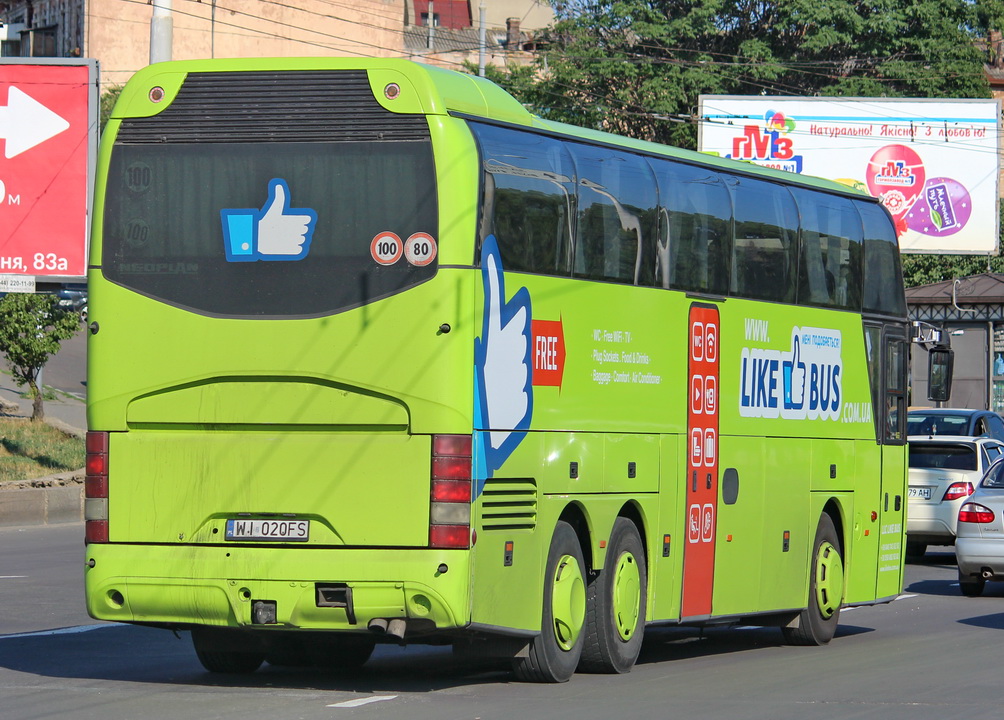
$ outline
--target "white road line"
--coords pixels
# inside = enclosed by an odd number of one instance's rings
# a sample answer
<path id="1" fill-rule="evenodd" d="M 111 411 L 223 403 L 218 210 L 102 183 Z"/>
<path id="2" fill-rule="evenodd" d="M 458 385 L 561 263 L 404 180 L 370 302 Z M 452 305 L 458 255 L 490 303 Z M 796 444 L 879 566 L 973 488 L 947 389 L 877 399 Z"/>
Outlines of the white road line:
<path id="1" fill-rule="evenodd" d="M 898 596 L 898 600 L 914 598 L 920 596 L 917 594 L 902 594 Z"/>
<path id="2" fill-rule="evenodd" d="M 26 578 L 29 576 L 17 575 L 0 575 L 0 579 L 13 579 Z"/>
<path id="3" fill-rule="evenodd" d="M 390 696 L 376 696 L 346 701 L 340 703 L 330 704 L 325 707 L 331 708 L 353 708 L 376 702 L 395 699 L 396 695 Z"/>
<path id="4" fill-rule="evenodd" d="M 8 635 L 0 635 L 0 641 L 5 640 L 29 637 L 35 637 L 70 634 L 76 634 L 104 628 L 125 627 L 125 625 L 115 624 L 97 624 L 93 625 L 78 626 L 49 630 L 20 633 Z"/>

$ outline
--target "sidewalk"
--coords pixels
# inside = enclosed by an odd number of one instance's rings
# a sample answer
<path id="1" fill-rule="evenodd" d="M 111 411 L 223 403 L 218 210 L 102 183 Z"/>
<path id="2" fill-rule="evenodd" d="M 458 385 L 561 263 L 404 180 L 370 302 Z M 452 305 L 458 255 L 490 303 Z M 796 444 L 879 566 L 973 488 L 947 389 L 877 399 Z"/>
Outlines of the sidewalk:
<path id="1" fill-rule="evenodd" d="M 83 520 L 83 484 L 84 470 L 61 473 L 47 477 L 7 484 L 15 487 L 0 487 L 0 527 L 77 522 Z M 86 404 L 84 400 L 56 391 L 55 398 L 44 402 L 45 421 L 67 433 L 83 436 L 86 429 Z M 0 373 L 0 416 L 31 418 L 33 401 L 21 397 L 20 392 L 9 375 Z M 3 410 L 15 406 L 17 410 Z"/>

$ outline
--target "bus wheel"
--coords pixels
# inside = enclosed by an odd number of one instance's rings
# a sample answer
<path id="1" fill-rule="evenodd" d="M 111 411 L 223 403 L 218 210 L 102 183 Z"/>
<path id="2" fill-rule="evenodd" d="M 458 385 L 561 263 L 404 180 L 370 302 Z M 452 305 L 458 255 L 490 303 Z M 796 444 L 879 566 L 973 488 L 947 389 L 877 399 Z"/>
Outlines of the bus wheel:
<path id="1" fill-rule="evenodd" d="M 986 581 L 982 577 L 965 575 L 959 570 L 959 584 L 962 595 L 969 597 L 977 597 L 981 596 L 984 590 Z"/>
<path id="2" fill-rule="evenodd" d="M 198 659 L 206 670 L 217 673 L 234 674 L 249 674 L 257 670 L 264 660 L 264 653 L 253 640 L 239 635 L 237 631 L 230 631 L 213 628 L 193 628 L 192 633 L 193 643 Z"/>
<path id="3" fill-rule="evenodd" d="M 791 645 L 822 645 L 828 643 L 834 636 L 838 622 L 843 593 L 844 574 L 839 541 L 833 522 L 829 515 L 824 513 L 820 519 L 814 540 L 809 588 L 808 607 L 799 614 L 797 627 L 783 627 L 784 640 Z"/>
<path id="4" fill-rule="evenodd" d="M 586 634 L 579 670 L 587 672 L 608 673 L 624 673 L 630 671 L 640 652 L 644 630 L 647 586 L 646 562 L 641 538 L 634 523 L 624 517 L 616 519 L 609 541 L 605 567 L 588 587 L 586 599 Z"/>
<path id="5" fill-rule="evenodd" d="M 548 555 L 544 580 L 542 632 L 530 642 L 527 656 L 513 658 L 513 670 L 518 680 L 529 682 L 565 682 L 573 676 L 582 652 L 586 595 L 584 565 L 581 548 L 575 532 L 568 523 L 561 521 L 556 526 Z"/>

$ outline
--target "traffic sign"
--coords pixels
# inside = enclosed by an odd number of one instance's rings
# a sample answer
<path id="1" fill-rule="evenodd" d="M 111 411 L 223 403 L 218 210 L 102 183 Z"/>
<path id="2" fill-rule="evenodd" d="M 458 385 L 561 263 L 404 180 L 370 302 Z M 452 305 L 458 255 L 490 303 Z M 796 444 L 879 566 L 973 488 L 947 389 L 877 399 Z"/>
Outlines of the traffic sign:
<path id="1" fill-rule="evenodd" d="M 37 59 L 0 62 L 0 144 L 4 151 L 0 163 L 0 275 L 25 275 L 55 279 L 83 278 L 86 273 L 87 238 L 89 230 L 91 186 L 97 143 L 97 64 L 95 60 Z"/>

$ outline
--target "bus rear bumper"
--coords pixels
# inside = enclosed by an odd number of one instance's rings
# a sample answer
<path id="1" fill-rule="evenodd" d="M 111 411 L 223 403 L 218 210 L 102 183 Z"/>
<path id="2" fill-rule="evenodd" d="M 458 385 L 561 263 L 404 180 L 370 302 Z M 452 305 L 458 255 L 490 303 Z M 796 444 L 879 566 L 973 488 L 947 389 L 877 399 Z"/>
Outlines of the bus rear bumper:
<path id="1" fill-rule="evenodd" d="M 85 581 L 88 613 L 95 619 L 174 626 L 192 625 L 366 632 L 371 630 L 386 631 L 392 620 L 405 619 L 408 634 L 463 627 L 469 623 L 469 551 L 458 550 L 408 549 L 394 550 L 172 546 L 107 545 L 88 545 Z"/>

